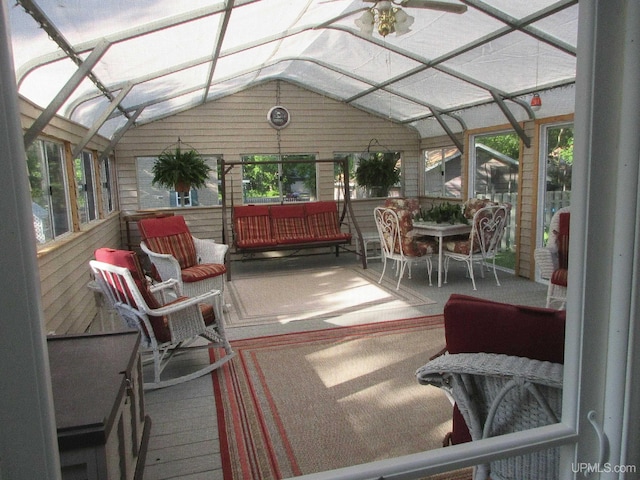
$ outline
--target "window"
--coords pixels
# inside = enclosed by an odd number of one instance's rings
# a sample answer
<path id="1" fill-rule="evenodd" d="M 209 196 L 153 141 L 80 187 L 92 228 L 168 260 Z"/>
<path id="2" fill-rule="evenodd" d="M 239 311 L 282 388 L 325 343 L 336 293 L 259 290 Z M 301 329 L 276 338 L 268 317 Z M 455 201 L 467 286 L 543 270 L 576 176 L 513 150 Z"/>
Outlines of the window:
<path id="1" fill-rule="evenodd" d="M 86 223 L 98 219 L 98 211 L 96 199 L 94 166 L 93 155 L 87 151 L 83 151 L 80 156 L 74 160 L 74 170 L 76 182 L 78 190 L 77 200 L 78 206 L 78 211 L 81 223 Z"/>
<path id="2" fill-rule="evenodd" d="M 370 151 L 354 153 L 334 153 L 334 159 L 348 159 L 351 198 L 372 198 L 402 195 L 401 178 L 402 152 L 393 152 L 388 151 Z M 340 164 L 336 163 L 334 167 L 334 199 L 341 199 L 344 194 L 344 179 Z M 358 177 L 358 172 L 361 162 L 375 163 L 371 166 L 372 170 Z M 382 178 L 386 179 L 383 186 L 374 183 Z M 389 169 L 398 171 L 397 176 Z M 357 182 L 359 177 L 362 182 Z"/>
<path id="3" fill-rule="evenodd" d="M 546 244 L 549 232 L 549 224 L 554 213 L 559 209 L 570 205 L 571 195 L 571 182 L 573 166 L 573 151 L 574 139 L 573 124 L 569 123 L 561 124 L 547 124 L 541 127 L 540 163 L 539 178 L 547 181 L 540 181 L 538 221 L 539 229 L 537 237 L 537 245 L 542 246 Z"/>
<path id="4" fill-rule="evenodd" d="M 244 164 L 242 167 L 243 203 L 276 203 L 315 200 L 317 191 L 316 156 L 312 154 L 298 154 L 294 155 L 248 155 L 241 157 Z"/>
<path id="5" fill-rule="evenodd" d="M 500 255 L 496 259 L 496 264 L 508 270 L 515 270 L 516 252 L 516 224 L 517 226 L 520 142 L 519 138 L 515 132 L 510 131 L 470 136 L 469 198 L 486 198 L 499 203 L 507 203 L 511 205 L 510 213 L 504 236 Z"/>
<path id="6" fill-rule="evenodd" d="M 443 147 L 441 148 L 431 149 L 425 150 L 423 154 L 424 168 L 424 194 L 428 196 L 439 197 L 462 198 L 462 156 L 459 150 L 455 147 Z"/>
<path id="7" fill-rule="evenodd" d="M 43 244 L 70 231 L 70 214 L 63 149 L 61 144 L 43 140 L 37 140 L 27 149 L 27 165 L 31 191 L 33 219 L 37 242 Z"/>
<path id="8" fill-rule="evenodd" d="M 110 158 L 103 158 L 100 163 L 100 176 L 103 214 L 107 214 L 113 212 L 115 209 L 113 192 L 115 192 L 114 178 L 113 174 L 112 161 Z"/>
<path id="9" fill-rule="evenodd" d="M 153 174 L 152 169 L 154 163 L 157 157 L 138 157 L 136 160 L 136 170 L 138 185 L 139 204 L 141 208 L 161 208 L 178 207 L 183 206 L 180 198 L 174 190 L 167 190 L 157 185 L 152 185 Z M 192 189 L 185 197 L 184 206 L 187 207 L 220 205 L 218 177 L 219 179 L 219 166 L 218 157 L 210 157 L 202 156 L 211 169 L 206 187 L 199 189 Z"/>

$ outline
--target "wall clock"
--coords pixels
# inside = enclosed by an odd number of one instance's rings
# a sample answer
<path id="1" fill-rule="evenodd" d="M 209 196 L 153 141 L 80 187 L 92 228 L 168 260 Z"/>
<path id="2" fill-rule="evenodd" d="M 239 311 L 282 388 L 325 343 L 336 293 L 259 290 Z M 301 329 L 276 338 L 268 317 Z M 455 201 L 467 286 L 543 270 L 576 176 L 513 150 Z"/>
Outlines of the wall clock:
<path id="1" fill-rule="evenodd" d="M 289 112 L 285 107 L 279 106 L 273 106 L 269 111 L 267 115 L 267 119 L 270 125 L 274 128 L 278 129 L 282 129 L 286 127 L 290 122 L 290 116 Z"/>

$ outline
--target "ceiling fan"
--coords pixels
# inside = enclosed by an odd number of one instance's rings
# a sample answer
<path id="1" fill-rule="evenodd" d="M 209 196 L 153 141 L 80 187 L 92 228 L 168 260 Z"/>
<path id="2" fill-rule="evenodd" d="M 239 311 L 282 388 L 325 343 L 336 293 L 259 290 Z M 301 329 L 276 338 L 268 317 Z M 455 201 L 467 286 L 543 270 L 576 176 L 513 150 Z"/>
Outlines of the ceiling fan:
<path id="1" fill-rule="evenodd" d="M 372 35 L 374 27 L 377 27 L 378 33 L 384 37 L 391 33 L 395 33 L 399 36 L 404 34 L 410 31 L 410 27 L 415 19 L 404 11 L 399 7 L 427 9 L 459 14 L 464 13 L 467 9 L 466 5 L 434 0 L 362 0 L 366 3 L 373 3 L 374 5 L 366 10 L 360 18 L 356 19 L 355 23 L 364 35 Z"/>
<path id="2" fill-rule="evenodd" d="M 467 9 L 466 5 L 443 1 L 429 0 L 393 0 L 389 1 L 371 0 L 362 0 L 363 2 L 368 3 L 380 4 L 385 3 L 390 3 L 399 7 L 429 9 L 459 14 L 464 13 Z M 375 4 L 373 8 L 377 7 Z"/>

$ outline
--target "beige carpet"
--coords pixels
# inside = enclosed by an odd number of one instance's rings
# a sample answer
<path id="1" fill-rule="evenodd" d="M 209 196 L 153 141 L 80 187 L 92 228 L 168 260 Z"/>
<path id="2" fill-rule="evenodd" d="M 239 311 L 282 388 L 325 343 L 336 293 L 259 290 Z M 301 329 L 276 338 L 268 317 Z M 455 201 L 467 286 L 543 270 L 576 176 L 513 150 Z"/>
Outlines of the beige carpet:
<path id="1" fill-rule="evenodd" d="M 400 290 L 396 290 L 392 275 L 388 274 L 382 284 L 377 284 L 380 274 L 370 269 L 365 270 L 359 267 L 343 266 L 326 266 L 321 269 L 310 269 L 293 272 L 280 272 L 265 274 L 245 275 L 227 283 L 226 290 L 226 300 L 230 305 L 227 319 L 230 326 L 243 326 L 260 325 L 278 322 L 285 323 L 297 320 L 326 319 L 354 313 L 365 314 L 373 312 L 381 316 L 381 310 L 385 310 L 387 320 L 403 318 L 407 312 L 401 312 L 403 308 L 431 304 L 435 302 L 414 291 L 401 286 Z"/>
<path id="2" fill-rule="evenodd" d="M 328 470 L 440 448 L 443 437 L 451 428 L 451 404 L 440 389 L 418 385 L 414 372 L 445 344 L 442 315 L 249 339 L 233 342 L 237 357 L 213 375 L 224 476 L 227 480 L 277 479 Z M 469 469 L 435 477 L 449 480 L 470 479 Z"/>

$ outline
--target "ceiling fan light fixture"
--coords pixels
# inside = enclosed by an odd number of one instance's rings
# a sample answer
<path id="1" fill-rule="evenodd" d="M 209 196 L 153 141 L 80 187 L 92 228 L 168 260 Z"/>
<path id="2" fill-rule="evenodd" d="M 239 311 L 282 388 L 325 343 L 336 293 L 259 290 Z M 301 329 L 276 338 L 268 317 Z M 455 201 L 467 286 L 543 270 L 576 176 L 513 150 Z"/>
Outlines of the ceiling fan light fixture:
<path id="1" fill-rule="evenodd" d="M 375 6 L 363 12 L 362 16 L 355 20 L 355 25 L 359 28 L 361 33 L 368 36 L 372 36 L 374 27 L 383 38 L 392 33 L 399 35 L 403 35 L 410 31 L 410 27 L 415 19 L 399 8 L 395 7 L 391 1 L 385 0 L 376 3 Z"/>
<path id="2" fill-rule="evenodd" d="M 410 27 L 414 21 L 414 17 L 409 15 L 401 9 L 396 9 L 395 16 L 396 21 L 395 26 L 396 36 L 404 35 L 410 31 Z"/>
<path id="3" fill-rule="evenodd" d="M 372 9 L 364 11 L 360 18 L 355 20 L 355 25 L 360 29 L 361 33 L 368 36 L 372 35 L 375 22 L 375 16 Z"/>

